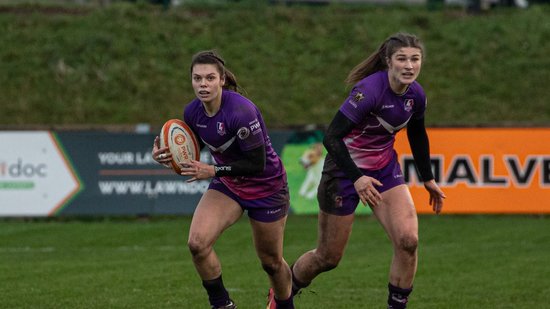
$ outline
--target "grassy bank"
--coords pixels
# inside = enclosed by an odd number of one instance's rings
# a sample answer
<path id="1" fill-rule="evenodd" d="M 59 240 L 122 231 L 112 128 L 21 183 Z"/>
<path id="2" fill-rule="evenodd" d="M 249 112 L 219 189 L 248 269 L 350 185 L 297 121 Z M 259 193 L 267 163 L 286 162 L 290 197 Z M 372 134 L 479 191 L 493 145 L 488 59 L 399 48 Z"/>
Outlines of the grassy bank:
<path id="1" fill-rule="evenodd" d="M 269 126 L 282 127 L 328 123 L 347 93 L 343 80 L 351 68 L 377 47 L 384 38 L 397 31 L 414 32 L 426 41 L 427 56 L 419 81 L 423 84 L 429 98 L 428 124 L 434 126 L 463 125 L 550 125 L 550 105 L 546 96 L 550 59 L 547 55 L 550 45 L 550 6 L 535 5 L 525 10 L 500 8 L 483 15 L 467 15 L 461 8 L 431 11 L 423 7 L 389 6 L 294 6 L 240 5 L 180 6 L 166 11 L 159 5 L 116 3 L 107 7 L 15 5 L 0 6 L 0 125 L 132 124 L 142 122 L 158 127 L 168 118 L 179 117 L 184 104 L 193 98 L 188 74 L 190 57 L 199 50 L 215 48 L 222 53 L 248 95 L 262 110 Z"/>

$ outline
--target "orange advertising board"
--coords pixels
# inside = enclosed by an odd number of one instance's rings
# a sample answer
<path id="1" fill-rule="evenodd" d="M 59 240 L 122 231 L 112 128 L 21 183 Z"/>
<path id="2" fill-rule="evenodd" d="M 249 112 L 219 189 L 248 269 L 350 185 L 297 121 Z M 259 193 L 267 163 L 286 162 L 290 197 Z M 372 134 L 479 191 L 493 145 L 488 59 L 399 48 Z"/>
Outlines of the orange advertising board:
<path id="1" fill-rule="evenodd" d="M 444 206 L 443 213 L 456 213 L 533 214 L 550 213 L 550 128 L 429 128 L 428 133 L 430 139 L 431 161 L 435 178 L 447 197 Z M 399 133 L 395 144 L 406 181 L 409 183 L 418 213 L 433 213 L 429 204 L 429 196 L 418 179 L 407 138 L 405 133 Z"/>

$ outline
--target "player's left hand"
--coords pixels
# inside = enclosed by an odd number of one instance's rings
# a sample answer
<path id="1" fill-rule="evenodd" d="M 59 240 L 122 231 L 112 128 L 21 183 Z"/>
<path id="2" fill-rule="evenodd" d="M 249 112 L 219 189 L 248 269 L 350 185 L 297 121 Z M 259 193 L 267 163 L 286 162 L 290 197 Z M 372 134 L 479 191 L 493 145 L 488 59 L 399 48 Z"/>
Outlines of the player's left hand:
<path id="1" fill-rule="evenodd" d="M 423 183 L 425 188 L 429 193 L 430 194 L 429 203 L 432 207 L 434 212 L 438 215 L 441 211 L 443 206 L 443 201 L 446 197 L 446 196 L 436 183 L 435 180 L 431 180 Z"/>
<path id="2" fill-rule="evenodd" d="M 374 207 L 378 205 L 381 202 L 382 198 L 381 194 L 378 191 L 375 186 L 382 186 L 382 183 L 376 179 L 368 176 L 363 175 L 354 182 L 354 187 L 361 201 L 365 206 L 370 205 Z"/>
<path id="3" fill-rule="evenodd" d="M 181 163 L 180 166 L 182 171 L 181 174 L 183 176 L 190 176 L 192 177 L 185 182 L 192 182 L 198 180 L 206 179 L 211 178 L 215 176 L 214 166 L 203 163 L 199 161 L 193 160 L 188 161 L 190 162 Z"/>

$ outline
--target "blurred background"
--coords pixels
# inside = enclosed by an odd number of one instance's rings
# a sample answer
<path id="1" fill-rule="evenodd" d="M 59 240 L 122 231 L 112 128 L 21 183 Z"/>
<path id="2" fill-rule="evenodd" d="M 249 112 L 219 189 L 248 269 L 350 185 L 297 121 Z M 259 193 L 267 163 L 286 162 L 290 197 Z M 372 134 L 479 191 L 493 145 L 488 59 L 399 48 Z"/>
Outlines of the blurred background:
<path id="1" fill-rule="evenodd" d="M 550 290 L 548 259 L 550 252 L 550 111 L 548 88 L 550 73 L 550 0 L 287 0 L 135 0 L 0 0 L 0 308 L 206 308 L 207 300 L 184 243 L 195 206 L 209 182 L 190 182 L 151 160 L 152 142 L 167 119 L 181 118 L 184 106 L 194 98 L 189 72 L 192 55 L 204 49 L 217 49 L 249 98 L 261 109 L 274 146 L 285 162 L 291 191 L 291 211 L 286 228 L 285 257 L 290 262 L 315 246 L 317 233 L 316 186 L 326 152 L 320 144 L 326 127 L 350 90 L 343 82 L 350 70 L 378 47 L 384 39 L 398 31 L 414 33 L 425 42 L 426 52 L 419 80 L 428 96 L 427 122 L 434 174 L 447 197 L 442 215 L 434 216 L 416 171 L 405 133 L 397 134 L 396 148 L 420 218 L 420 263 L 410 308 L 545 308 Z M 338 269 L 325 275 L 294 301 L 299 308 L 379 308 L 387 296 L 387 265 L 392 253 L 388 240 L 367 207 L 360 207 L 346 255 Z M 255 255 L 245 215 L 215 245 L 224 266 L 224 279 L 240 308 L 261 308 L 268 283 Z M 201 161 L 213 162 L 208 152 L 201 152 Z"/>
<path id="2" fill-rule="evenodd" d="M 348 92 L 343 82 L 351 68 L 374 50 L 388 36 L 398 31 L 416 33 L 425 43 L 428 51 L 419 80 L 427 92 L 430 104 L 427 122 L 429 126 L 543 126 L 550 123 L 550 108 L 546 96 L 548 76 L 550 41 L 549 1 L 536 0 L 526 3 L 522 1 L 429 0 L 399 1 L 388 0 L 298 1 L 225 1 L 221 0 L 139 1 L 48 1 L 1 0 L 0 5 L 1 47 L 0 52 L 0 128 L 111 126 L 134 126 L 141 122 L 159 130 L 166 119 L 180 116 L 184 105 L 193 98 L 189 75 L 190 58 L 198 50 L 217 49 L 225 58 L 249 97 L 260 107 L 270 128 L 301 128 L 309 125 L 326 126 Z"/>
<path id="3" fill-rule="evenodd" d="M 311 148 L 321 149 L 319 167 L 325 154 L 321 146 L 323 132 L 350 89 L 343 82 L 349 71 L 377 48 L 385 38 L 399 31 L 417 34 L 427 46 L 419 80 L 429 97 L 426 121 L 429 128 L 437 179 L 452 198 L 447 212 L 550 213 L 550 178 L 547 143 L 550 114 L 547 92 L 550 68 L 550 2 L 538 0 L 343 0 L 339 1 L 163 0 L 140 1 L 90 0 L 1 0 L 0 5 L 0 139 L 2 150 L 0 156 L 0 199 L 4 200 L 0 215 L 138 214 L 191 213 L 207 183 L 190 187 L 169 170 L 165 170 L 149 158 L 153 138 L 167 119 L 181 118 L 184 106 L 194 98 L 188 68 L 193 53 L 212 48 L 221 54 L 249 98 L 261 109 L 277 152 L 284 158 L 293 191 L 305 193 L 292 195 L 294 213 L 316 213 L 315 182 L 304 183 L 314 169 L 299 162 Z M 413 164 L 407 179 L 417 199 L 423 199 Z M 410 152 L 405 138 L 398 138 L 400 159 L 403 165 Z M 547 201 L 534 204 L 525 202 L 534 197 Z M 202 160 L 212 162 L 208 153 L 203 151 Z M 493 128 L 513 130 L 495 132 L 484 130 Z M 429 208 L 419 208 L 419 212 L 430 212 Z M 187 204 L 179 207 L 183 196 Z M 460 129 L 456 134 L 445 129 Z"/>

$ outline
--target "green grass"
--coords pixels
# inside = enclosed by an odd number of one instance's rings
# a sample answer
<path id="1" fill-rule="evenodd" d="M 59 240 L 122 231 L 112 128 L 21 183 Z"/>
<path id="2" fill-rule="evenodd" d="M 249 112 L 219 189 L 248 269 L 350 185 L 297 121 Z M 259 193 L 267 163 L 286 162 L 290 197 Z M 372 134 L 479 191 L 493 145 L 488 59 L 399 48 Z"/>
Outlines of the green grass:
<path id="1" fill-rule="evenodd" d="M 159 218 L 148 221 L 114 219 L 96 220 L 40 220 L 29 222 L 10 220 L 0 221 L 0 308 L 207 308 L 207 299 L 185 246 L 190 219 L 186 217 Z M 444 216 L 420 216 L 420 261 L 410 308 L 544 308 L 549 294 L 550 218 L 519 216 Z M 386 297 L 387 272 L 391 254 L 389 242 L 378 224 L 370 215 L 356 218 L 353 234 L 344 259 L 338 268 L 322 275 L 295 300 L 296 308 L 382 308 Z M 248 220 L 244 218 L 226 232 L 215 247 L 222 260 L 225 283 L 240 308 L 263 308 L 268 283 L 253 250 Z M 285 256 L 290 263 L 316 243 L 316 217 L 290 216 L 286 231 Z"/>
<path id="2" fill-rule="evenodd" d="M 547 53 L 550 48 L 550 5 L 533 5 L 527 9 L 498 8 L 482 15 L 467 15 L 461 7 L 432 10 L 422 6 L 388 6 L 346 5 L 304 6 L 268 5 L 261 1 L 232 2 L 231 6 L 224 1 L 210 1 L 208 5 L 189 4 L 166 10 L 143 1 L 137 3 L 115 2 L 106 8 L 95 6 L 18 4 L 23 0 L 0 6 L 0 125 L 21 126 L 32 124 L 55 126 L 83 124 L 133 124 L 143 122 L 160 127 L 165 120 L 181 116 L 183 105 L 193 98 L 188 72 L 191 55 L 200 50 L 214 48 L 220 51 L 250 97 L 262 110 L 269 128 L 314 124 L 327 125 L 348 92 L 343 81 L 351 68 L 376 48 L 384 38 L 397 31 L 417 33 L 427 44 L 427 56 L 420 79 L 429 97 L 428 125 L 437 126 L 461 125 L 547 125 L 550 121 L 550 106 L 547 101 L 547 73 L 550 69 Z"/>

